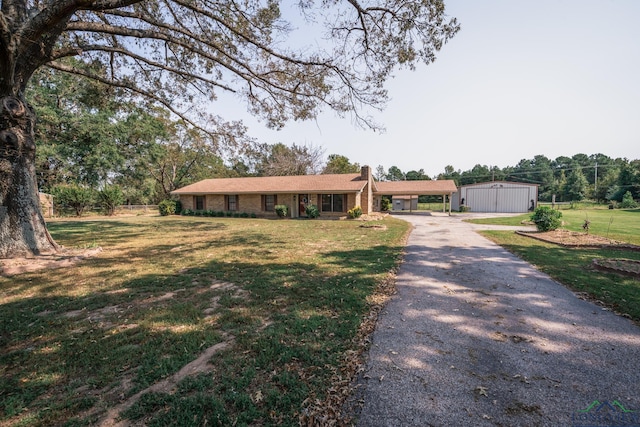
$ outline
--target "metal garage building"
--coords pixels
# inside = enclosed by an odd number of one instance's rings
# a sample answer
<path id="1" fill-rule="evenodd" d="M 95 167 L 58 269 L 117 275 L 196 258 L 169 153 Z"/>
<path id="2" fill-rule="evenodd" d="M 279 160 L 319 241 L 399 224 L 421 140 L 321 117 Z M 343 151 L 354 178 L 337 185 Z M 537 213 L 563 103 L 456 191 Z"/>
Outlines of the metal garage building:
<path id="1" fill-rule="evenodd" d="M 462 186 L 458 190 L 453 196 L 452 201 L 452 210 L 459 210 L 460 205 L 468 206 L 472 212 L 511 213 L 518 213 L 527 212 L 537 205 L 538 193 L 538 184 L 532 184 L 509 182 L 504 182 L 492 182 L 480 183 Z"/>

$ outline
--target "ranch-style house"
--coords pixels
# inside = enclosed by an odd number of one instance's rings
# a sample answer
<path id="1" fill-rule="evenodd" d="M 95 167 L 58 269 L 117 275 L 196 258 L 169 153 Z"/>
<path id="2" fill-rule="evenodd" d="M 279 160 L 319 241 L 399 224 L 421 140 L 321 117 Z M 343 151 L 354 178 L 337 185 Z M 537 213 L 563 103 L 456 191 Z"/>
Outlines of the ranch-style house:
<path id="1" fill-rule="evenodd" d="M 206 179 L 173 191 L 172 194 L 179 196 L 183 209 L 198 211 L 207 210 L 246 213 L 267 217 L 276 216 L 275 205 L 286 205 L 290 216 L 294 218 L 306 215 L 306 206 L 312 204 L 317 206 L 322 216 L 344 216 L 348 210 L 360 205 L 365 215 L 380 210 L 382 196 L 401 196 L 405 199 L 416 199 L 420 195 L 441 195 L 444 200 L 457 191 L 453 180 L 377 182 L 373 179 L 370 166 L 363 166 L 360 173 L 315 175 L 230 178 Z"/>

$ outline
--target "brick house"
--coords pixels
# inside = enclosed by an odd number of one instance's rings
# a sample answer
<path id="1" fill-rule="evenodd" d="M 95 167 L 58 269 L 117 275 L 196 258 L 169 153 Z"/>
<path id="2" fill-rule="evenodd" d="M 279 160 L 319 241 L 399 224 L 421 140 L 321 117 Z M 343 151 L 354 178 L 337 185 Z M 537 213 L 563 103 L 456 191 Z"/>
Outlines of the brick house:
<path id="1" fill-rule="evenodd" d="M 348 210 L 360 205 L 364 214 L 379 210 L 381 196 L 387 194 L 379 192 L 378 184 L 373 180 L 370 167 L 363 166 L 360 173 L 292 176 L 253 177 L 206 179 L 173 191 L 172 194 L 179 196 L 183 209 L 190 209 L 196 211 L 207 210 L 246 213 L 269 217 L 276 215 L 274 209 L 275 205 L 286 205 L 290 216 L 295 217 L 305 216 L 306 206 L 312 204 L 317 206 L 322 216 L 344 216 Z M 428 183 L 440 183 L 444 181 L 421 181 L 422 187 L 408 186 L 420 192 L 415 194 L 431 194 Z M 456 191 L 455 184 L 450 180 L 450 185 L 446 187 L 446 193 L 450 194 Z"/>

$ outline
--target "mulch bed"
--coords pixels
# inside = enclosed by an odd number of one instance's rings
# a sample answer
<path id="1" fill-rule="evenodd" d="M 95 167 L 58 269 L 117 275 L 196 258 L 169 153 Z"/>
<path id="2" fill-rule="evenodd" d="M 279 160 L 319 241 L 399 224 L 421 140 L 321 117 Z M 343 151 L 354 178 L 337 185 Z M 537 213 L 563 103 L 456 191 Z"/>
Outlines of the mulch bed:
<path id="1" fill-rule="evenodd" d="M 629 244 L 604 237 L 583 232 L 578 232 L 561 229 L 545 232 L 533 231 L 516 231 L 517 234 L 550 243 L 552 243 L 567 247 L 590 248 L 598 248 L 619 249 L 636 251 L 640 251 L 640 246 Z"/>
<path id="2" fill-rule="evenodd" d="M 640 251 L 640 246 L 630 244 L 583 232 L 577 232 L 560 229 L 558 230 L 543 232 L 538 232 L 516 231 L 517 234 L 550 243 L 552 243 L 571 248 L 599 248 L 616 249 L 634 251 Z M 600 259 L 594 259 L 592 263 L 593 268 L 603 271 L 618 273 L 634 277 L 640 277 L 640 261 L 624 259 L 616 259 L 602 258 Z"/>
<path id="3" fill-rule="evenodd" d="M 640 277 L 640 261 L 624 259 L 593 259 L 592 265 L 594 268 L 602 271 L 613 272 L 634 277 Z"/>

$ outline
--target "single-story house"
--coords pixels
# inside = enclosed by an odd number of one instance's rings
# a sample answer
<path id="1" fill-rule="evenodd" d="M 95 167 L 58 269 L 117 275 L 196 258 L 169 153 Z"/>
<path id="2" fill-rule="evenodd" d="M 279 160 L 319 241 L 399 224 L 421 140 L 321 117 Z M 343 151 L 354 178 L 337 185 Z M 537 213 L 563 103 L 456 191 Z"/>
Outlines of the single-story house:
<path id="1" fill-rule="evenodd" d="M 502 181 L 494 181 L 490 182 L 462 185 L 452 199 L 452 208 L 458 211 L 461 205 L 468 207 L 472 212 L 491 213 L 524 213 L 535 208 L 537 204 L 538 196 L 538 185 L 534 184 Z"/>
<path id="2" fill-rule="evenodd" d="M 173 191 L 172 194 L 179 196 L 183 209 L 244 212 L 264 216 L 276 216 L 274 209 L 276 205 L 287 205 L 290 217 L 305 216 L 306 206 L 312 204 L 317 206 L 322 216 L 344 216 L 348 210 L 360 205 L 364 214 L 380 210 L 382 196 L 405 195 L 417 196 L 438 194 L 451 196 L 456 190 L 455 184 L 452 180 L 424 181 L 376 182 L 372 177 L 370 166 L 363 166 L 360 173 L 316 175 L 255 177 L 206 179 Z"/>

